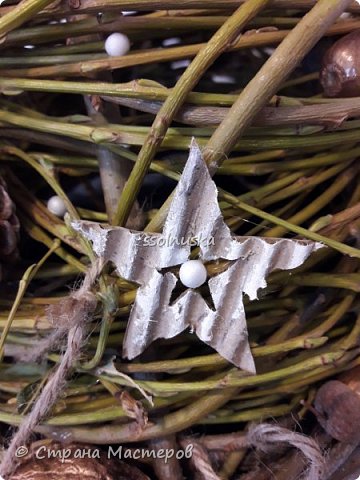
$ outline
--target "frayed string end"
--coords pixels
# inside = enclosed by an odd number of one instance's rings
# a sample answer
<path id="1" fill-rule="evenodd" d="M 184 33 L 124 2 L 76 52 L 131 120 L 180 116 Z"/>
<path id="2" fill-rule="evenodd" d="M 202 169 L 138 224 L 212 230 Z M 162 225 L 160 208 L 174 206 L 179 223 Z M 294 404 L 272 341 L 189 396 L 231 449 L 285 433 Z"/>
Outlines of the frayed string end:
<path id="1" fill-rule="evenodd" d="M 18 447 L 27 444 L 31 435 L 38 424 L 52 409 L 66 385 L 67 376 L 80 357 L 81 351 L 87 332 L 87 325 L 97 305 L 96 296 L 92 293 L 91 289 L 103 267 L 103 261 L 99 258 L 89 269 L 79 290 L 73 293 L 66 299 L 48 308 L 47 313 L 50 321 L 54 328 L 53 333 L 34 348 L 32 358 L 38 357 L 54 346 L 64 346 L 64 353 L 55 371 L 50 375 L 48 380 L 36 401 L 30 413 L 24 420 L 13 438 L 3 458 L 0 468 L 0 475 L 7 480 L 17 467 L 15 460 Z"/>

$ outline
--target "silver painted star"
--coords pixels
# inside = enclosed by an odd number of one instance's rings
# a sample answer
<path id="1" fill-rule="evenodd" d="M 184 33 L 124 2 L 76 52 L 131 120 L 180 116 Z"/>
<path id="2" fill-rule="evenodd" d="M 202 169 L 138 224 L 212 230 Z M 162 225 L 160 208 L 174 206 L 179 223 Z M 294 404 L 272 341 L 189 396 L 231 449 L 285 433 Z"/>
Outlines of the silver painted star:
<path id="1" fill-rule="evenodd" d="M 132 359 L 141 354 L 150 343 L 159 338 L 172 338 L 189 327 L 201 340 L 215 349 L 220 355 L 240 368 L 255 374 L 255 366 L 249 343 L 243 300 L 244 292 L 252 300 L 256 299 L 258 290 L 266 286 L 266 277 L 271 271 L 292 269 L 301 265 L 311 253 L 324 246 L 319 243 L 302 240 L 233 236 L 223 219 L 217 198 L 217 188 L 210 175 L 197 144 L 193 140 L 189 157 L 177 186 L 163 230 L 162 234 L 138 232 L 121 227 L 104 226 L 94 222 L 74 222 L 73 226 L 92 242 L 94 251 L 97 255 L 114 264 L 120 277 L 140 285 L 130 314 L 123 347 L 123 356 Z M 162 270 L 181 265 L 188 260 L 195 238 L 200 248 L 199 259 L 205 262 L 220 259 L 233 261 L 229 268 L 208 280 L 208 286 L 215 309 L 211 308 L 196 289 L 186 289 L 173 303 L 170 299 L 179 279 L 174 273 Z"/>

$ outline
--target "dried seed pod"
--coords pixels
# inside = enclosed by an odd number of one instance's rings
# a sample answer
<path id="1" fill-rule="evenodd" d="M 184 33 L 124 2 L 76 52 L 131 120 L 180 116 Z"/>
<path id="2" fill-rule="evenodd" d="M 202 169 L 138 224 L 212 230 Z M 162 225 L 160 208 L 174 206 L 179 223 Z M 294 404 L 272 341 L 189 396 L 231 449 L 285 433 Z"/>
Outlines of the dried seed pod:
<path id="1" fill-rule="evenodd" d="M 317 419 L 326 432 L 334 438 L 342 442 L 349 443 L 356 443 L 360 442 L 360 397 L 345 384 L 337 380 L 333 380 L 324 384 L 318 391 L 314 403 Z"/>
<path id="2" fill-rule="evenodd" d="M 354 97 L 360 95 L 360 30 L 356 30 L 337 41 L 325 54 L 322 67 L 320 74 L 320 81 L 326 96 L 333 97 Z"/>
<path id="3" fill-rule="evenodd" d="M 10 478 L 10 480 L 53 480 L 58 479 L 77 480 L 81 479 L 92 480 L 149 480 L 149 477 L 144 474 L 138 469 L 114 458 L 108 458 L 106 453 L 90 445 L 76 444 L 67 445 L 56 443 L 49 444 L 51 445 L 34 446 L 30 449 L 30 453 L 22 459 L 20 464 L 16 471 Z"/>
<path id="4" fill-rule="evenodd" d="M 338 380 L 339 380 L 345 384 L 352 390 L 360 397 L 360 366 L 355 366 L 357 367 L 352 368 L 349 370 L 347 370 L 341 374 L 338 378 Z"/>

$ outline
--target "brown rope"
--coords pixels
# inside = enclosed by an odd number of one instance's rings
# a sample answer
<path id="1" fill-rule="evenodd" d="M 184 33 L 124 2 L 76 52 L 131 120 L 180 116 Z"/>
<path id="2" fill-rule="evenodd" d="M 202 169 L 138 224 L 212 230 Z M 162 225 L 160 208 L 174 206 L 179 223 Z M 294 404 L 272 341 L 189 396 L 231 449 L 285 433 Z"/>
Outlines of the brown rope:
<path id="1" fill-rule="evenodd" d="M 48 413 L 55 404 L 66 385 L 67 376 L 80 356 L 82 347 L 87 334 L 87 324 L 95 309 L 97 303 L 96 298 L 91 289 L 101 271 L 103 264 L 102 260 L 97 260 L 88 271 L 79 290 L 70 295 L 67 299 L 52 306 L 48 309 L 48 315 L 55 328 L 54 332 L 41 346 L 41 354 L 58 342 L 67 335 L 66 348 L 58 366 L 47 382 L 35 403 L 29 415 L 24 420 L 13 437 L 0 465 L 1 476 L 8 479 L 17 467 L 16 454 L 18 448 L 27 444 L 31 435 L 35 428 Z M 39 347 L 35 346 L 34 358 Z"/>

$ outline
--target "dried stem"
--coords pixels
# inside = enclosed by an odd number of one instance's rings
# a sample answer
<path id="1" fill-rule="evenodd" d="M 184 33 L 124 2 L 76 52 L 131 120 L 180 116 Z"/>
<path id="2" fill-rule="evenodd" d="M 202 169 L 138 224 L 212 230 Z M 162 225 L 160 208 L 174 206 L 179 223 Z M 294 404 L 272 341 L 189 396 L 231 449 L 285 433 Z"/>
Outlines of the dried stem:
<path id="1" fill-rule="evenodd" d="M 183 480 L 183 476 L 179 462 L 175 454 L 165 462 L 162 458 L 156 457 L 153 461 L 153 466 L 156 476 L 160 480 Z M 173 435 L 171 436 L 158 438 L 150 441 L 150 449 L 154 449 L 155 451 L 164 450 L 177 452 L 178 448 L 175 436 Z"/>
<path id="2" fill-rule="evenodd" d="M 292 106 L 278 107 L 265 107 L 261 111 L 253 120 L 252 125 L 260 126 L 299 125 L 323 125 L 329 127 L 336 127 L 343 123 L 347 118 L 360 116 L 360 102 L 356 99 L 344 99 L 341 103 L 337 102 L 321 105 L 310 105 L 291 107 Z M 217 126 L 225 118 L 229 111 L 227 107 L 218 107 L 186 106 L 181 108 L 175 117 L 176 120 L 187 125 L 202 126 Z M 139 110 L 145 112 L 157 114 L 161 107 L 161 103 L 121 97 L 115 97 L 103 96 L 102 98 L 107 101 Z"/>

